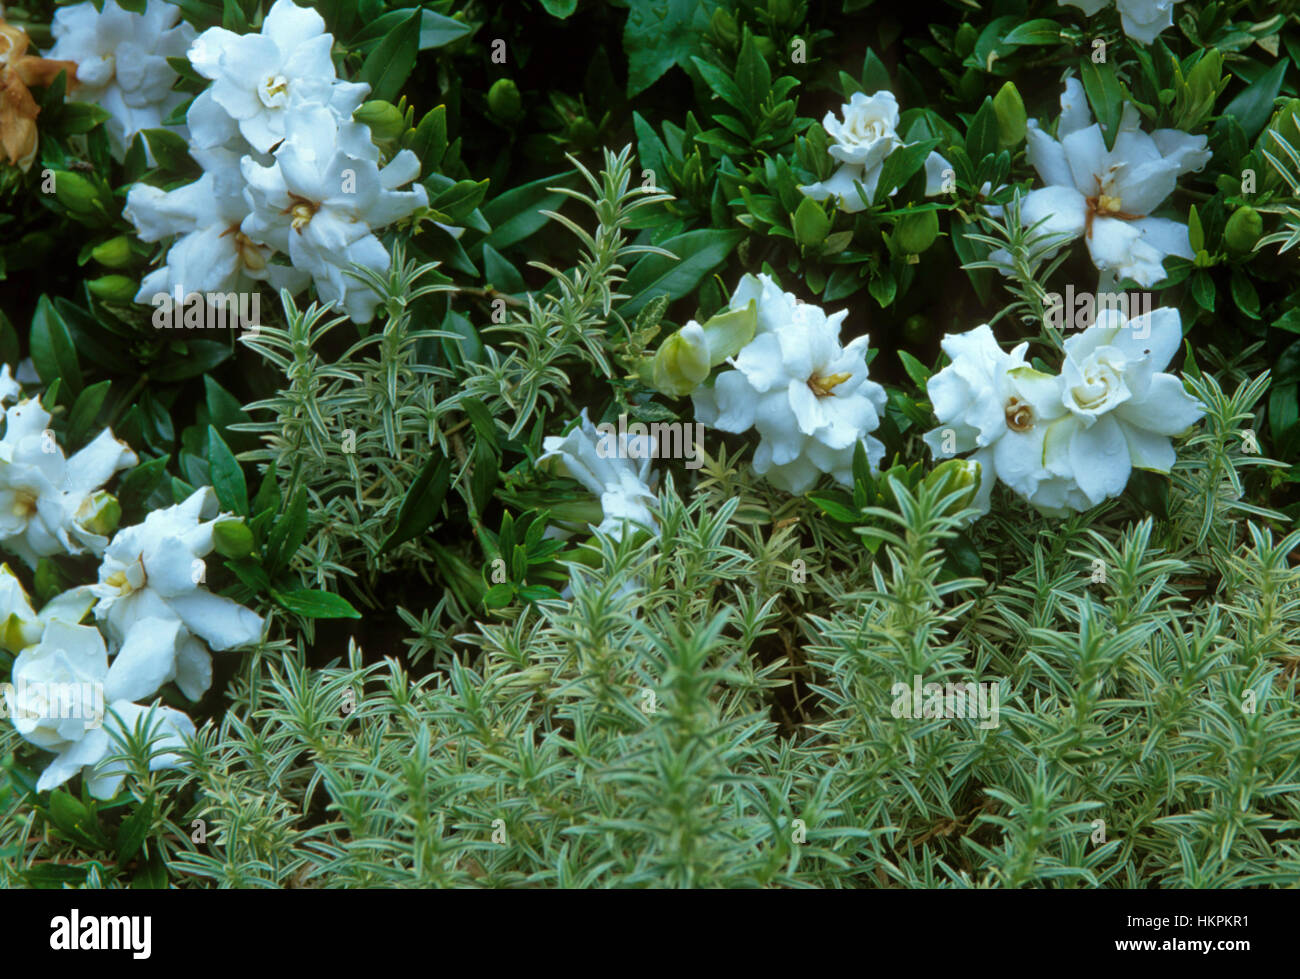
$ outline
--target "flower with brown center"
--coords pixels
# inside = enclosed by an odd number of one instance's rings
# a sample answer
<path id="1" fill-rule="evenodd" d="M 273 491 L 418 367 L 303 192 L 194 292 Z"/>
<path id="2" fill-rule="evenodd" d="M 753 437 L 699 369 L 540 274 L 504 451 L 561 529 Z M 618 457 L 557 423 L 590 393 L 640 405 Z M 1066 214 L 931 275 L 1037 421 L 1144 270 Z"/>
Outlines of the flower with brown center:
<path id="1" fill-rule="evenodd" d="M 1033 428 L 1034 420 L 1034 415 L 1032 407 L 1015 396 L 1011 396 L 1005 406 L 1005 420 L 1008 428 L 1016 432 L 1026 432 Z"/>

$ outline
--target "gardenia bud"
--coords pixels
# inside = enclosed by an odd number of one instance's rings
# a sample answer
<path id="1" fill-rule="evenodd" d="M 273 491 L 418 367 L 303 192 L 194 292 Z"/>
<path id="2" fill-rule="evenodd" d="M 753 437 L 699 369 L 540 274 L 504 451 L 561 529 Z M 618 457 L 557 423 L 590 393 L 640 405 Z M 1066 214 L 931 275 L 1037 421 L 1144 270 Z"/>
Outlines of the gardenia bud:
<path id="1" fill-rule="evenodd" d="M 110 536 L 116 531 L 121 517 L 121 507 L 119 501 L 107 491 L 99 490 L 92 494 L 83 501 L 76 514 L 76 521 L 89 532 L 104 536 Z"/>
<path id="2" fill-rule="evenodd" d="M 937 212 L 933 210 L 926 210 L 904 215 L 896 224 L 893 241 L 897 249 L 906 254 L 918 254 L 929 248 L 937 238 L 939 231 L 939 224 Z"/>
<path id="3" fill-rule="evenodd" d="M 129 237 L 125 235 L 120 235 L 101 243 L 92 250 L 91 256 L 96 262 L 111 268 L 119 268 L 128 264 L 132 256 Z"/>
<path id="4" fill-rule="evenodd" d="M 236 559 L 248 556 L 253 551 L 253 537 L 251 531 L 242 519 L 225 519 L 217 522 L 213 528 L 213 544 L 215 551 L 225 557 Z"/>
<path id="5" fill-rule="evenodd" d="M 707 340 L 701 325 L 692 321 L 672 335 L 661 345 L 653 360 L 653 386 L 664 393 L 679 396 L 691 393 L 707 378 L 710 370 L 710 354 Z"/>
<path id="6" fill-rule="evenodd" d="M 401 136 L 406 129 L 405 120 L 400 110 L 390 102 L 378 100 L 364 102 L 353 114 L 353 120 L 368 126 L 374 139 L 379 140 L 390 140 Z"/>
<path id="7" fill-rule="evenodd" d="M 91 293 L 102 300 L 121 302 L 130 302 L 138 292 L 139 286 L 133 279 L 122 275 L 113 274 L 86 281 L 86 287 Z"/>
<path id="8" fill-rule="evenodd" d="M 94 213 L 100 198 L 100 191 L 96 184 L 80 174 L 70 171 L 57 171 L 54 175 L 54 183 L 55 197 L 58 202 L 72 211 L 79 214 Z"/>
<path id="9" fill-rule="evenodd" d="M 520 93 L 514 81 L 508 78 L 502 78 L 495 82 L 491 87 L 488 94 L 488 105 L 493 116 L 504 122 L 513 122 L 522 116 L 522 101 Z"/>
<path id="10" fill-rule="evenodd" d="M 935 467 L 924 479 L 924 484 L 931 488 L 939 487 L 944 496 L 961 490 L 968 491 L 953 505 L 952 510 L 959 510 L 971 504 L 978 490 L 980 482 L 980 463 L 967 459 L 949 459 Z"/>
<path id="11" fill-rule="evenodd" d="M 1017 145 L 1025 138 L 1027 130 L 1027 115 L 1023 101 L 1014 83 L 1007 81 L 994 98 L 993 105 L 999 129 L 999 141 L 1003 147 L 1012 147 Z"/>
<path id="12" fill-rule="evenodd" d="M 1229 249 L 1236 253 L 1246 253 L 1251 251 L 1263 232 L 1263 221 L 1258 212 L 1251 206 L 1245 205 L 1237 209 L 1228 220 L 1223 238 Z"/>

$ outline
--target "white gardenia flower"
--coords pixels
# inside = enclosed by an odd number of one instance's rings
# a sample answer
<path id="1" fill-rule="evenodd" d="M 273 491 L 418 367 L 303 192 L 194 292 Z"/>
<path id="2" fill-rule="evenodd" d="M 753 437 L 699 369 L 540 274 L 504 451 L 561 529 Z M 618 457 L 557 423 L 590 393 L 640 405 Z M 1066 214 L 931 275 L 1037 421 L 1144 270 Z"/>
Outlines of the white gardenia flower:
<path id="1" fill-rule="evenodd" d="M 241 163 L 252 211 L 240 227 L 254 241 L 264 242 L 289 255 L 293 265 L 311 273 L 322 302 L 341 305 L 356 323 L 369 322 L 380 296 L 348 273 L 353 262 L 382 273 L 389 267 L 390 256 L 373 231 L 407 216 L 429 203 L 426 188 L 415 182 L 408 191 L 397 190 L 419 178 L 420 161 L 409 149 L 400 151 L 380 170 L 377 151 L 367 127 L 358 123 L 339 123 L 334 114 L 321 106 L 307 106 L 293 112 L 286 123 L 287 134 L 268 167 L 247 156 Z"/>
<path id="2" fill-rule="evenodd" d="M 21 396 L 21 388 L 18 381 L 14 377 L 8 364 L 0 364 L 0 404 L 12 401 L 17 401 Z"/>
<path id="3" fill-rule="evenodd" d="M 215 83 L 195 101 L 188 119 L 195 143 L 206 148 L 226 143 L 231 134 L 228 120 L 233 120 L 242 136 L 259 152 L 269 152 L 288 132 L 287 123 L 302 106 L 312 103 L 327 107 L 341 119 L 348 120 L 370 90 L 367 84 L 342 82 L 337 78 L 331 55 L 334 37 L 325 31 L 325 20 L 313 8 L 297 6 L 289 0 L 277 0 L 269 11 L 258 34 L 239 35 L 222 28 L 211 28 L 202 33 L 189 49 L 189 60 L 197 72 Z"/>
<path id="4" fill-rule="evenodd" d="M 168 191 L 143 183 L 132 185 L 122 214 L 135 225 L 139 238 L 150 243 L 174 236 L 163 266 L 143 277 L 136 301 L 150 304 L 160 295 L 171 295 L 179 288 L 182 299 L 191 293 L 243 293 L 251 290 L 253 280 L 267 281 L 276 291 L 285 287 L 295 294 L 307 285 L 309 273 L 270 261 L 274 249 L 249 238 L 240 228 L 251 209 L 245 194 L 239 156 L 221 149 L 193 151 L 207 171 L 195 182 Z"/>
<path id="5" fill-rule="evenodd" d="M 827 152 L 842 165 L 825 181 L 799 187 L 800 191 L 818 202 L 834 196 L 840 209 L 851 214 L 867 208 L 855 185 L 860 184 L 868 202 L 873 198 L 885 159 L 897 149 L 905 145 L 896 130 L 900 117 L 898 104 L 892 92 L 882 90 L 870 96 L 858 91 L 841 108 L 842 122 L 828 111 L 822 125 L 833 141 Z M 942 192 L 944 171 L 951 166 L 939 153 L 931 152 L 925 163 L 927 197 Z"/>
<path id="6" fill-rule="evenodd" d="M 797 309 L 801 302 L 794 294 L 783 291 L 778 283 L 766 273 L 746 273 L 741 278 L 729 302 L 730 310 L 744 310 L 751 300 L 755 300 L 757 312 L 756 334 L 776 332 L 795 320 Z"/>
<path id="7" fill-rule="evenodd" d="M 57 619 L 73 624 L 79 623 L 95 603 L 95 597 L 87 586 L 72 589 L 54 597 L 38 613 L 34 611 L 25 589 L 6 564 L 0 564 L 0 648 L 16 653 L 39 642 L 48 623 Z"/>
<path id="8" fill-rule="evenodd" d="M 1173 24 L 1173 6 L 1180 0 L 1114 0 L 1120 13 L 1123 30 L 1127 36 L 1146 45 L 1152 44 L 1160 33 Z M 1109 4 L 1109 0 L 1062 0 L 1079 8 L 1088 16 L 1093 16 Z"/>
<path id="9" fill-rule="evenodd" d="M 100 554 L 108 540 L 92 526 L 105 499 L 97 492 L 114 473 L 137 463 L 136 454 L 106 429 L 70 458 L 65 458 L 50 429 L 51 416 L 36 400 L 26 400 L 7 409 L 5 433 L 0 440 L 0 543 L 35 568 L 39 558 L 61 553 L 77 555 L 87 550 Z"/>
<path id="10" fill-rule="evenodd" d="M 651 529 L 657 526 L 650 508 L 657 500 L 649 485 L 652 478 L 651 464 L 656 448 L 655 440 L 649 435 L 602 433 L 591 423 L 584 407 L 577 424 L 564 436 L 548 436 L 543 439 L 544 454 L 538 458 L 539 465 L 553 459 L 559 472 L 576 480 L 600 499 L 603 519 L 595 529 L 616 539 L 621 539 L 625 521 Z"/>
<path id="11" fill-rule="evenodd" d="M 83 769 L 91 796 L 107 800 L 116 794 L 126 773 L 125 765 L 108 761 L 119 749 L 114 738 L 123 739 L 150 710 L 131 701 L 154 693 L 146 690 L 151 678 L 132 670 L 132 661 L 123 659 L 126 649 L 109 667 L 106 644 L 97 629 L 56 619 L 48 624 L 39 643 L 22 651 L 14 661 L 11 684 L 4 690 L 9 714 L 20 736 L 31 743 L 57 754 L 37 782 L 37 792 L 56 788 Z M 154 708 L 152 732 L 163 735 L 155 744 L 150 770 L 177 766 L 180 757 L 168 749 L 182 749 L 185 737 L 195 736 L 195 726 L 184 713 L 164 707 Z"/>
<path id="12" fill-rule="evenodd" d="M 183 57 L 196 32 L 187 24 L 180 22 L 180 10 L 173 4 L 157 0 L 147 0 L 143 14 L 126 12 L 113 0 L 104 0 L 101 12 L 90 1 L 57 9 L 50 27 L 56 42 L 46 58 L 70 60 L 77 64 L 75 85 L 70 84 L 69 98 L 96 103 L 111 114 L 106 126 L 113 154 L 121 161 L 133 137 L 141 130 L 162 127 L 162 120 L 187 97 L 172 88 L 178 76 L 166 61 L 167 57 Z"/>
<path id="13" fill-rule="evenodd" d="M 1081 83 L 1071 77 L 1061 98 L 1062 112 L 1055 140 L 1031 120 L 1027 135 L 1027 156 L 1047 186 L 1029 193 L 1021 205 L 1020 222 L 1027 227 L 1042 221 L 1037 234 L 1050 235 L 1058 246 L 1083 236 L 1095 266 L 1148 287 L 1166 278 L 1161 261 L 1169 255 L 1192 259 L 1187 224 L 1150 215 L 1175 189 L 1177 176 L 1202 169 L 1212 156 L 1205 138 L 1166 128 L 1147 134 L 1139 129 L 1139 112 L 1127 102 L 1113 149 L 1107 151 L 1100 127 L 1092 122 Z M 1005 261 L 1005 250 L 989 256 L 995 261 Z"/>
<path id="14" fill-rule="evenodd" d="M 937 460 L 974 450 L 971 459 L 981 465 L 981 485 L 972 505 L 987 513 L 993 485 L 998 478 L 1026 498 L 1035 492 L 1041 482 L 1056 475 L 1044 464 L 1043 443 L 1052 423 L 1066 414 L 1059 397 L 1059 381 L 1032 369 L 1024 360 L 1027 343 L 1020 344 L 1009 353 L 1003 351 L 986 324 L 962 334 L 944 336 L 940 346 L 952 362 L 929 379 L 927 388 L 939 425 L 923 437 Z"/>
<path id="15" fill-rule="evenodd" d="M 1163 371 L 1178 350 L 1183 337 L 1177 309 L 1161 308 L 1128 320 L 1117 310 L 1104 311 L 1092 327 L 1066 340 L 1060 390 L 1061 403 L 1069 413 L 1067 424 L 1049 440 L 1048 454 L 1064 454 L 1075 481 L 1092 506 L 1123 491 L 1134 467 L 1168 474 L 1177 457 L 1169 437 L 1185 431 L 1204 416 L 1200 404 L 1186 392 L 1180 379 Z"/>
<path id="16" fill-rule="evenodd" d="M 257 643 L 262 636 L 263 620 L 254 612 L 225 597 L 213 594 L 201 585 L 205 575 L 204 557 L 213 550 L 213 526 L 221 518 L 213 488 L 204 486 L 181 503 L 148 514 L 143 523 L 120 530 L 105 550 L 97 584 L 90 586 L 97 597 L 96 618 L 105 623 L 111 641 L 125 645 L 139 620 L 177 620 L 191 633 L 219 651 Z M 175 655 L 187 660 L 176 665 L 176 677 L 185 676 L 196 686 L 204 668 L 199 653 L 207 652 L 176 638 Z"/>
<path id="17" fill-rule="evenodd" d="M 759 321 L 766 324 L 731 362 L 735 369 L 718 374 L 712 387 L 702 386 L 692 395 L 697 419 L 709 426 L 739 434 L 754 426 L 762 437 L 753 461 L 754 469 L 786 492 L 801 493 L 810 487 L 821 473 L 829 473 L 842 484 L 851 485 L 853 454 L 858 443 L 865 440 L 869 461 L 874 469 L 884 454 L 884 445 L 868 434 L 877 428 L 887 399 L 883 387 L 869 379 L 865 357 L 869 337 L 860 337 L 841 347 L 838 335 L 847 310 L 828 316 L 820 307 L 805 303 L 788 304 L 785 293 L 759 302 Z M 736 291 L 746 304 L 763 284 L 756 279 Z"/>

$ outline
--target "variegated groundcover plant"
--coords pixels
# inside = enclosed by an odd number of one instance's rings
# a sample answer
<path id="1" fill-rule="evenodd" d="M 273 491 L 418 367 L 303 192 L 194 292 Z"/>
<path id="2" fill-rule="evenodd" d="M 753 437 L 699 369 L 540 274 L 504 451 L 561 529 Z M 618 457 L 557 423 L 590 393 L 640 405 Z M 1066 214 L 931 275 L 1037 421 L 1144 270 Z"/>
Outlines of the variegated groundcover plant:
<path id="1" fill-rule="evenodd" d="M 0 884 L 23 887 L 754 886 L 801 887 L 1276 887 L 1300 880 L 1300 96 L 1300 6 L 1263 0 L 1011 0 L 894 5 L 868 0 L 312 0 L 19 0 L 0 10 Z"/>

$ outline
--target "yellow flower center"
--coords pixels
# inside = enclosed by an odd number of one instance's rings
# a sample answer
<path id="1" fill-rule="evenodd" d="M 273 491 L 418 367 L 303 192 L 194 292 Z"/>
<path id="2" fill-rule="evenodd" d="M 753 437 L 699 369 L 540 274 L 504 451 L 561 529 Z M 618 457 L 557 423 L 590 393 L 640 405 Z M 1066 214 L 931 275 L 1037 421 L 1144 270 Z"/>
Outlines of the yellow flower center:
<path id="1" fill-rule="evenodd" d="M 24 490 L 15 491 L 14 502 L 11 510 L 15 516 L 29 518 L 37 512 L 37 497 L 34 493 Z"/>
<path id="2" fill-rule="evenodd" d="M 844 372 L 823 377 L 819 375 L 813 375 L 807 382 L 809 388 L 819 397 L 829 397 L 835 387 L 851 378 L 851 373 Z"/>
<path id="3" fill-rule="evenodd" d="M 1117 196 L 1112 196 L 1102 193 L 1097 197 L 1097 210 L 1103 212 L 1110 214 L 1116 214 L 1120 212 L 1122 207 L 1122 200 Z"/>
<path id="4" fill-rule="evenodd" d="M 283 212 L 291 215 L 291 227 L 296 231 L 300 232 L 312 219 L 321 206 L 317 203 L 307 200 L 296 195 L 291 195 L 291 205 Z"/>

